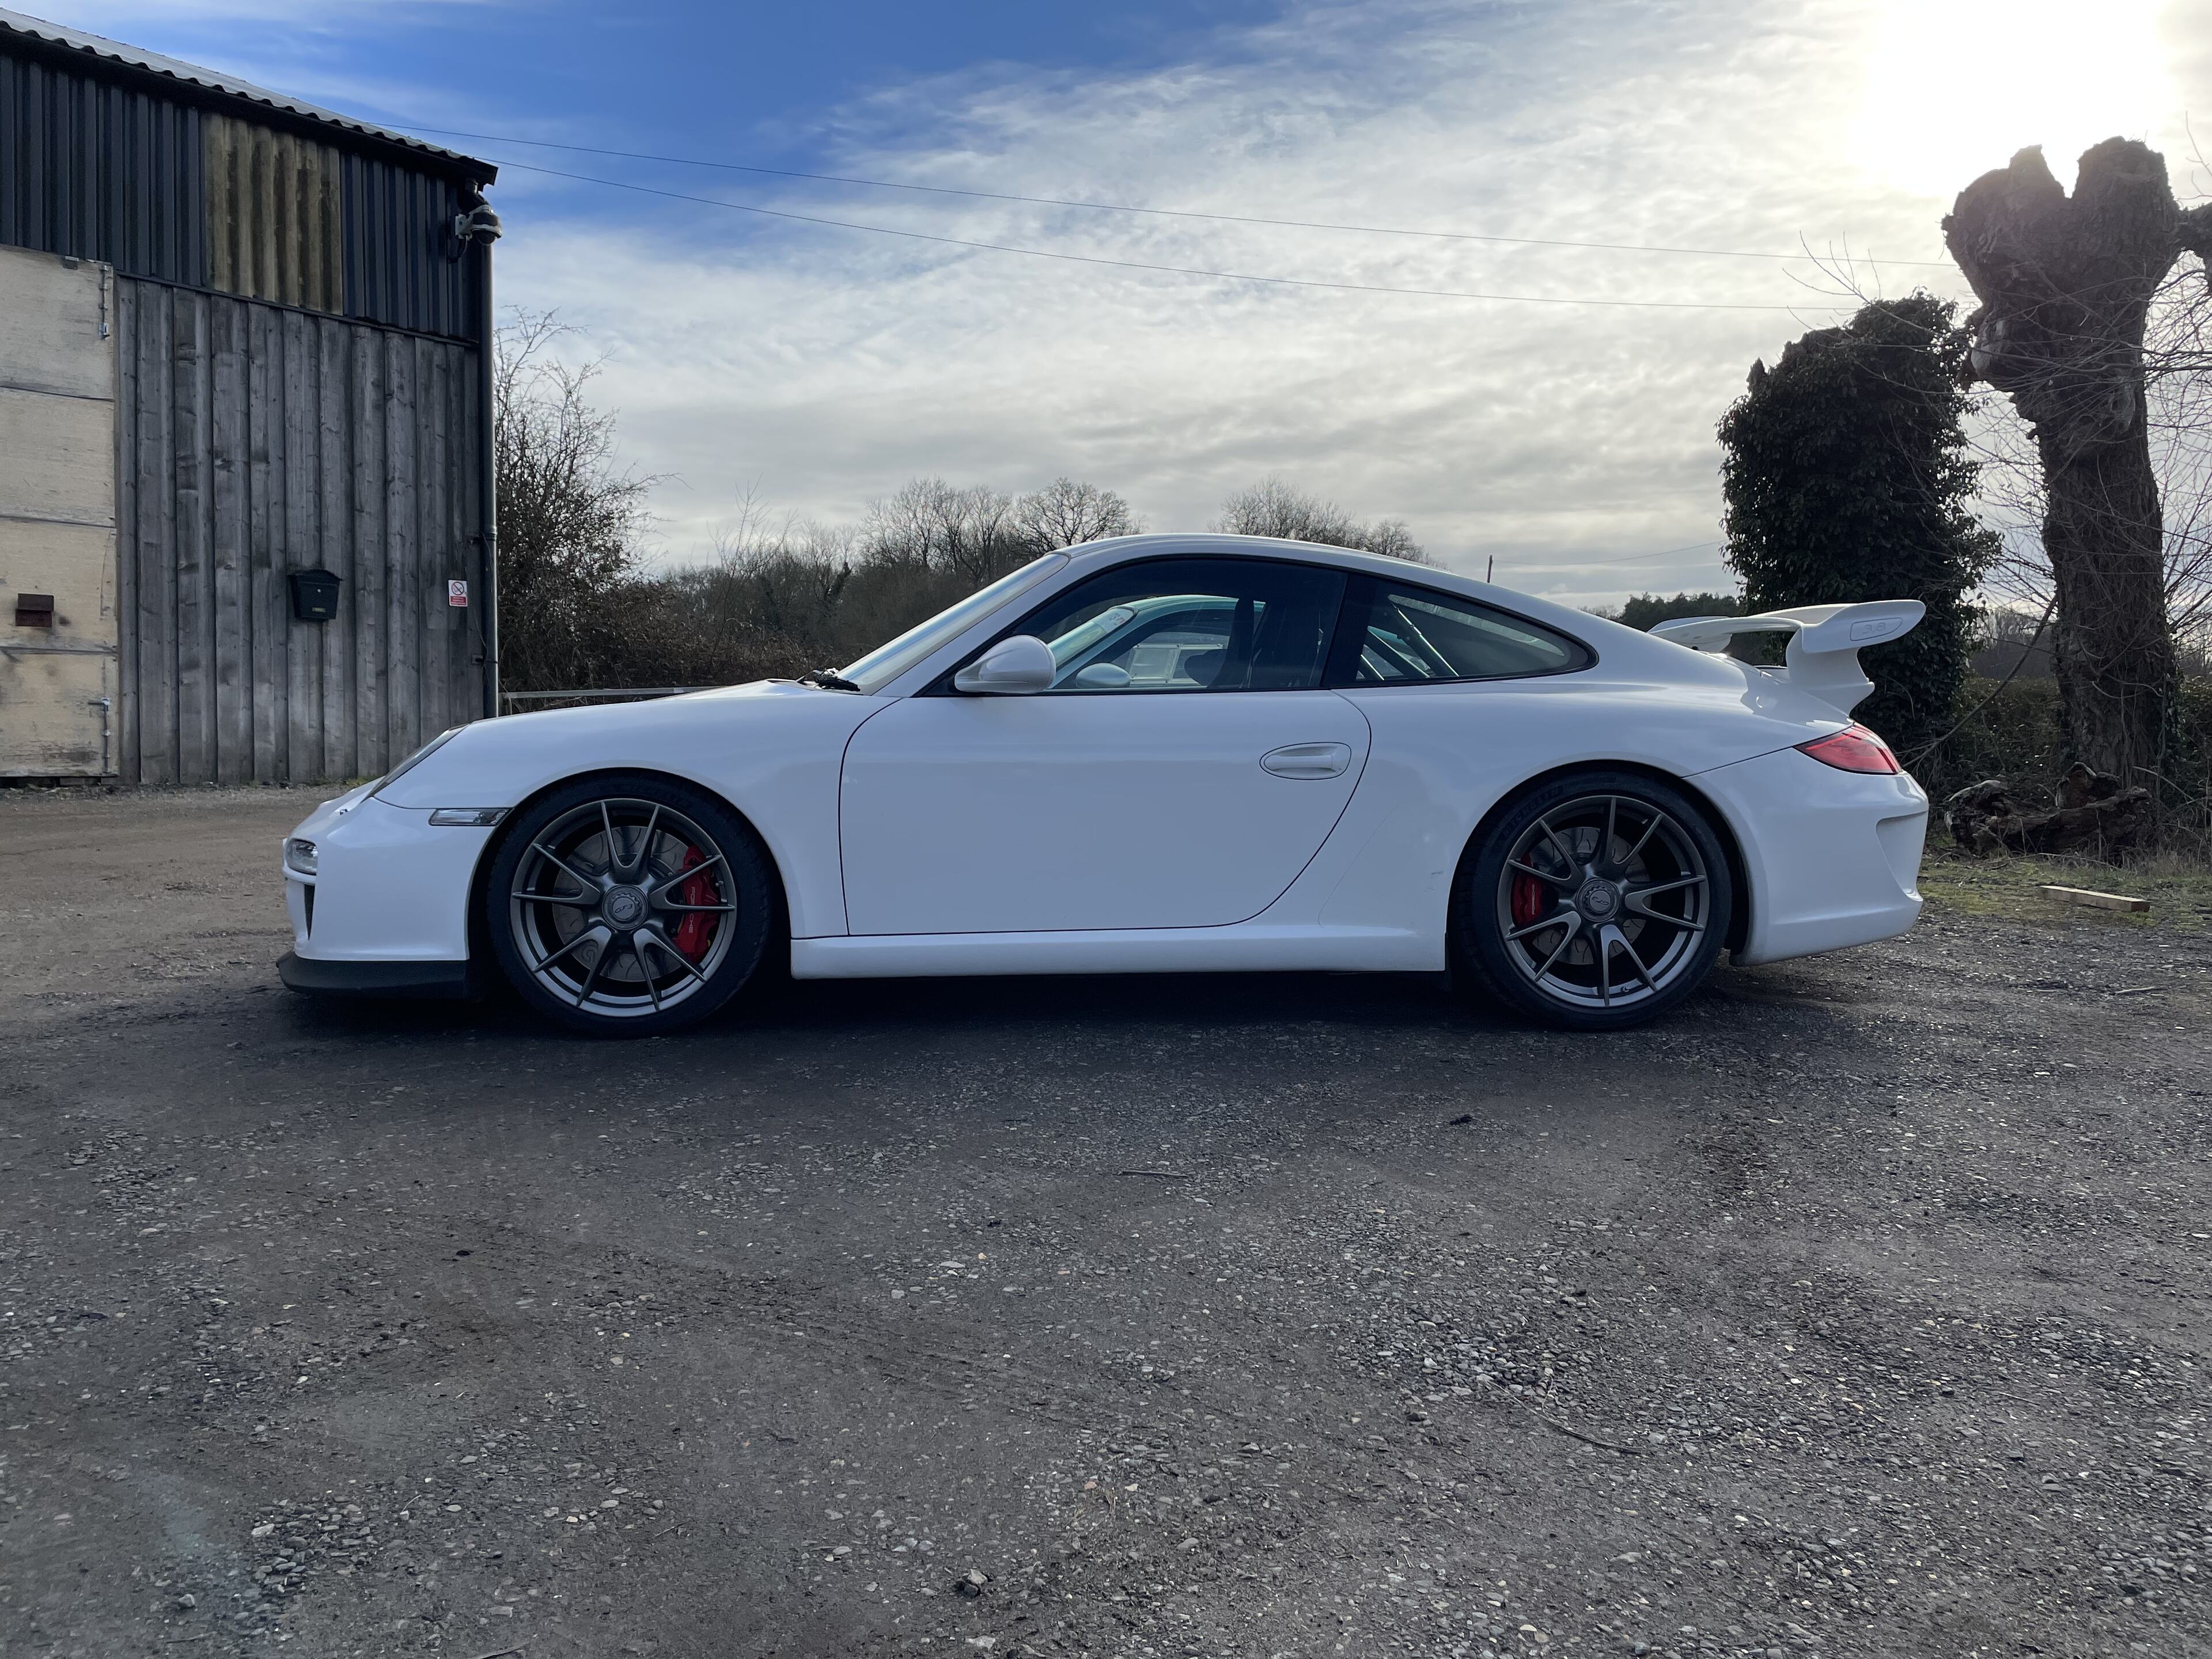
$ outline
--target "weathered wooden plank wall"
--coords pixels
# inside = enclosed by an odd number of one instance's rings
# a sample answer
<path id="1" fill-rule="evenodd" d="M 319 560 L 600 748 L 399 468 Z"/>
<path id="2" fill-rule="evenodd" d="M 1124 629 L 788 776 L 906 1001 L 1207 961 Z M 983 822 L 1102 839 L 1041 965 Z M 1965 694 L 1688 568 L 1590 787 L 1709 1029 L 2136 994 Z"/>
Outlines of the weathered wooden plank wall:
<path id="1" fill-rule="evenodd" d="M 207 211 L 207 284 L 230 294 L 326 312 L 343 313 L 343 157 L 334 146 L 233 117 L 208 113 L 202 118 Z"/>
<path id="2" fill-rule="evenodd" d="M 484 676 L 477 611 L 447 605 L 447 581 L 465 579 L 477 594 L 478 390 L 473 351 L 466 346 L 218 295 L 118 279 L 119 544 L 123 702 L 118 769 L 125 779 L 150 783 L 334 781 L 379 774 L 435 732 L 481 714 Z M 325 568 L 343 579 L 338 617 L 325 624 L 293 619 L 287 572 Z"/>

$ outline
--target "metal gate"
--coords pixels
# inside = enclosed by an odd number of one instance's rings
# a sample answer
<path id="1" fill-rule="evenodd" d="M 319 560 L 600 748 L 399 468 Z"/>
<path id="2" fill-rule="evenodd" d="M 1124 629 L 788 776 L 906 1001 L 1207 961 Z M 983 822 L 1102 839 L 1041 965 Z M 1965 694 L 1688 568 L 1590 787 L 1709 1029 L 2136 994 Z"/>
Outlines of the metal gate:
<path id="1" fill-rule="evenodd" d="M 112 320 L 114 277 L 106 265 L 0 246 L 0 777 L 100 777 L 114 771 L 112 736 L 118 653 L 116 588 L 116 356 Z"/>

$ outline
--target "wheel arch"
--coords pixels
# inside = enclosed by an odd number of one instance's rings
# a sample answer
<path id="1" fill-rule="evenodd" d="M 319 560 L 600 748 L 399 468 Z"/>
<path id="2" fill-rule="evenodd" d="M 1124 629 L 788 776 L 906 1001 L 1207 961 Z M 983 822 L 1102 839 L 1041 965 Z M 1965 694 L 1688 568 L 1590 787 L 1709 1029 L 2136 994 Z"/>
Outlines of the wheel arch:
<path id="1" fill-rule="evenodd" d="M 1732 952 L 1741 950 L 1748 938 L 1753 910 L 1757 899 L 1750 881 L 1748 867 L 1735 828 L 1711 795 L 1688 778 L 1646 763 L 1630 761 L 1595 759 L 1557 765 L 1528 776 L 1501 793 L 1471 830 L 1463 844 L 1449 891 L 1447 937 L 1455 940 L 1462 905 L 1460 901 L 1475 852 L 1498 818 L 1522 796 L 1555 780 L 1592 770 L 1623 772 L 1646 777 L 1683 793 L 1704 812 L 1727 858 L 1733 900 L 1729 926 L 1723 945 Z"/>
<path id="2" fill-rule="evenodd" d="M 493 961 L 483 898 L 484 884 L 514 826 L 532 806 L 554 792 L 599 778 L 651 777 L 700 792 L 731 814 L 760 847 L 770 874 L 773 909 L 769 921 L 769 945 L 788 955 L 792 931 L 785 874 L 775 848 L 747 813 L 722 792 L 695 778 L 648 764 L 596 768 L 550 780 L 519 801 L 502 817 L 499 830 L 486 842 L 472 873 L 467 901 L 471 975 L 481 975 Z M 495 980 L 497 969 L 488 969 Z"/>

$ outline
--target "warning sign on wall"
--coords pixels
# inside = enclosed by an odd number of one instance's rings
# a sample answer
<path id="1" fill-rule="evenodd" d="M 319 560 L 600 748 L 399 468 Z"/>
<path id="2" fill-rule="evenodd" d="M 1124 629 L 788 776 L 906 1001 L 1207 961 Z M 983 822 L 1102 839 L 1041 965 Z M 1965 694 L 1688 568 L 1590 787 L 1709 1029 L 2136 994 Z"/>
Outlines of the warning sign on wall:
<path id="1" fill-rule="evenodd" d="M 450 607 L 466 608 L 469 604 L 468 582 L 462 580 L 448 580 L 448 601 Z"/>

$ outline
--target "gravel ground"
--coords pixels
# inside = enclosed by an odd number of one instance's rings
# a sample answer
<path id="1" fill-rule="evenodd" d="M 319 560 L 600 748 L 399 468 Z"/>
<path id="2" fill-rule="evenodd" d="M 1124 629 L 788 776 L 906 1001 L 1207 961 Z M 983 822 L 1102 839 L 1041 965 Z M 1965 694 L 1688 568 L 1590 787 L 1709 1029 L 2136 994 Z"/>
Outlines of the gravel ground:
<path id="1" fill-rule="evenodd" d="M 276 841 L 309 798 L 272 791 L 0 798 L 5 1109 L 0 1128 L 0 1647 L 9 1654 L 588 1655 L 2205 1655 L 2212 1652 L 2205 1267 L 2212 1260 L 2207 1046 L 2212 937 L 2077 915 L 2027 923 L 1942 911 L 1889 946 L 1719 976 L 1660 1028 L 1594 1040 L 1517 1029 L 1427 980 L 1316 976 L 803 985 L 691 1035 L 617 1045 L 560 1036 L 512 1008 L 340 1007 L 282 993 Z"/>

